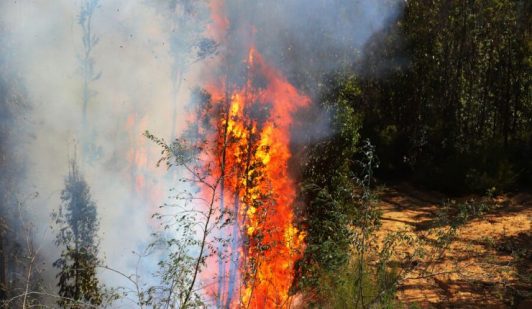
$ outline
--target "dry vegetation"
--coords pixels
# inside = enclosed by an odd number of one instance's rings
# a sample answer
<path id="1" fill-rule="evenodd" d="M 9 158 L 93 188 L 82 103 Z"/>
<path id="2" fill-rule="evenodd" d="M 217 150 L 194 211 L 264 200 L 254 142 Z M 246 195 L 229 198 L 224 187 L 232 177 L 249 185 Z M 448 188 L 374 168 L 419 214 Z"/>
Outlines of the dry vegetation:
<path id="1" fill-rule="evenodd" d="M 397 295 L 399 302 L 425 308 L 447 308 L 451 307 L 468 308 L 505 308 L 509 307 L 530 308 L 530 296 L 532 289 L 531 237 L 532 195 L 524 193 L 513 195 L 503 195 L 492 198 L 495 206 L 480 218 L 473 219 L 458 227 L 456 235 L 440 256 L 438 247 L 430 245 L 430 241 L 422 241 L 424 249 L 428 254 L 424 259 L 420 259 L 420 265 L 399 284 Z M 379 193 L 380 197 L 379 208 L 383 211 L 381 235 L 391 232 L 405 230 L 419 239 L 430 239 L 435 229 L 429 229 L 436 217 L 441 203 L 444 197 L 436 193 L 421 192 L 404 185 L 392 188 L 382 189 Z M 470 196 L 457 199 L 457 203 L 474 198 Z M 419 271 L 428 269 L 427 274 Z M 405 248 L 407 252 L 414 248 Z"/>

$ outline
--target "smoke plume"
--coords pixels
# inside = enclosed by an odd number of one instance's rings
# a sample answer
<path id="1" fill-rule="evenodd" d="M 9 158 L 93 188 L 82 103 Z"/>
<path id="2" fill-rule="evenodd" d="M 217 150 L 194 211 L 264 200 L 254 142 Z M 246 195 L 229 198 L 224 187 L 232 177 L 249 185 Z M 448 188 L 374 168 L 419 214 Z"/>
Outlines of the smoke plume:
<path id="1" fill-rule="evenodd" d="M 58 207 L 70 158 L 77 156 L 81 161 L 81 170 L 91 188 L 101 222 L 101 252 L 108 265 L 127 273 L 135 273 L 137 258 L 133 251 L 140 252 L 150 242 L 150 235 L 156 227 L 150 216 L 167 198 L 169 189 L 176 186 L 165 170 L 155 167 L 161 151 L 141 135 L 147 129 L 158 136 L 169 138 L 176 136 L 186 125 L 184 108 L 193 89 L 216 77 L 227 66 L 237 70 L 250 45 L 254 45 L 267 61 L 280 70 L 293 85 L 313 98 L 320 92 L 320 81 L 323 76 L 355 61 L 369 38 L 397 16 L 400 7 L 392 0 L 347 0 L 289 0 L 165 1 L 161 0 L 141 1 L 117 0 L 101 2 L 94 12 L 91 32 L 98 41 L 91 51 L 92 63 L 97 78 L 89 80 L 90 97 L 86 116 L 89 128 L 82 128 L 83 68 L 83 32 L 78 22 L 81 5 L 86 1 L 57 0 L 53 1 L 5 1 L 0 4 L 1 40 L 8 43 L 1 51 L 12 70 L 4 72 L 0 92 L 3 96 L 15 87 L 24 93 L 24 103 L 32 108 L 0 110 L 0 117 L 13 133 L 9 143 L 2 141 L 2 153 L 9 153 L 8 158 L 23 162 L 24 166 L 0 177 L 20 180 L 16 189 L 23 196 L 39 191 L 38 197 L 27 202 L 28 213 L 40 232 L 34 238 L 46 248 L 43 252 L 49 265 L 59 256 L 50 231 L 50 213 Z M 126 284 L 123 279 L 104 271 L 100 274 L 107 285 L 114 286 Z M 141 266 L 147 274 L 155 269 L 155 259 L 147 258 Z M 223 16 L 223 21 L 218 20 L 211 10 L 216 8 Z M 83 135 L 87 138 L 90 150 L 83 149 Z"/>

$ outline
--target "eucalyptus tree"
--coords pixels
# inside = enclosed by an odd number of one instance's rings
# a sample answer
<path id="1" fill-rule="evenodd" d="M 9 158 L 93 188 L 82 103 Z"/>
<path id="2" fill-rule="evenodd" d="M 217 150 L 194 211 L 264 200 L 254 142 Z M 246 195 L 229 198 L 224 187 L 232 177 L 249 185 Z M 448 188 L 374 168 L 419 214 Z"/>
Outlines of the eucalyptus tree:
<path id="1" fill-rule="evenodd" d="M 92 199 L 90 189 L 80 172 L 76 163 L 73 159 L 70 163 L 69 173 L 65 180 L 65 187 L 61 194 L 62 202 L 58 210 L 52 214 L 57 229 L 56 244 L 61 250 L 60 256 L 52 265 L 60 270 L 57 274 L 60 300 L 57 302 L 64 307 L 83 307 L 82 304 L 101 305 L 102 299 L 101 286 L 97 277 L 96 270 L 100 263 L 98 256 L 99 239 L 97 235 L 99 226 L 99 222 L 95 203 Z"/>
<path id="2" fill-rule="evenodd" d="M 172 101 L 171 138 L 176 137 L 178 110 L 178 96 L 187 72 L 191 65 L 212 55 L 216 52 L 217 46 L 216 42 L 204 36 L 209 17 L 208 1 L 176 0 L 151 0 L 151 3 L 158 13 L 164 17 L 164 24 L 168 32 L 167 36 L 169 41 L 169 53 L 172 60 L 171 70 L 172 92 Z"/>
<path id="3" fill-rule="evenodd" d="M 89 122 L 88 111 L 91 99 L 96 93 L 91 86 L 91 82 L 98 80 L 101 76 L 101 72 L 97 72 L 94 65 L 94 58 L 93 54 L 95 46 L 99 43 L 99 39 L 94 32 L 93 23 L 93 18 L 96 10 L 99 6 L 99 0 L 84 0 L 81 5 L 80 11 L 78 17 L 78 24 L 80 25 L 82 33 L 82 42 L 83 48 L 79 57 L 81 73 L 83 78 L 82 93 L 82 119 L 81 136 L 84 158 L 93 160 L 99 156 L 99 151 L 90 140 L 93 134 Z"/>

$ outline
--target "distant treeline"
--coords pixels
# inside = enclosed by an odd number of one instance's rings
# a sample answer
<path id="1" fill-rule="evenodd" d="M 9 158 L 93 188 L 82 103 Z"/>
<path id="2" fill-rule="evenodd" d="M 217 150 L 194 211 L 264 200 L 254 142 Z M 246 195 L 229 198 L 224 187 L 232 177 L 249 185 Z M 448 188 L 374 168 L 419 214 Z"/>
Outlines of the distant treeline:
<path id="1" fill-rule="evenodd" d="M 385 29 L 374 35 L 365 47 L 362 61 L 327 78 L 320 100 L 323 107 L 334 113 L 331 117 L 336 134 L 329 139 L 330 148 L 318 150 L 335 158 L 361 139 L 369 138 L 375 146 L 380 165 L 377 174 L 380 178 L 410 180 L 424 186 L 450 193 L 484 192 L 493 187 L 499 190 L 510 190 L 532 185 L 532 93 L 531 89 L 532 46 L 530 34 L 532 5 L 529 1 L 492 0 L 487 1 L 407 1 L 402 15 Z M 346 131 L 352 130 L 351 139 L 346 141 Z M 346 113 L 352 113 L 354 118 L 346 118 Z M 324 171 L 332 171 L 328 166 Z"/>
<path id="2" fill-rule="evenodd" d="M 356 246 L 351 235 L 352 227 L 366 228 L 360 217 L 368 202 L 358 197 L 361 182 L 369 189 L 373 175 L 382 182 L 408 181 L 424 187 L 452 194 L 463 194 L 528 189 L 532 188 L 532 91 L 531 80 L 532 58 L 531 22 L 532 2 L 503 0 L 469 1 L 433 1 L 412 0 L 406 2 L 400 16 L 371 38 L 360 53 L 354 52 L 351 61 L 316 85 L 319 94 L 313 97 L 320 109 L 318 113 L 309 112 L 301 117 L 327 117 L 331 129 L 324 138 L 315 137 L 319 121 L 311 122 L 304 132 L 312 139 L 302 151 L 305 160 L 294 160 L 302 163 L 301 190 L 305 206 L 302 224 L 307 232 L 305 256 L 300 264 L 299 285 L 320 297 L 319 292 L 328 283 L 334 291 L 339 284 L 329 284 L 353 257 L 350 250 Z M 371 170 L 363 163 L 366 156 L 372 159 Z M 300 80 L 311 74 L 302 70 Z"/>

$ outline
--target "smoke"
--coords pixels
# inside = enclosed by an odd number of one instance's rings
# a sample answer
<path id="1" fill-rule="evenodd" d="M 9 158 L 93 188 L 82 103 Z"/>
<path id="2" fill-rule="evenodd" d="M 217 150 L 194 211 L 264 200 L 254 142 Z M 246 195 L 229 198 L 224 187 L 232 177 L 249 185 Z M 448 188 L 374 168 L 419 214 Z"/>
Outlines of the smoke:
<path id="1" fill-rule="evenodd" d="M 240 49 L 245 51 L 250 39 L 270 63 L 281 69 L 292 83 L 310 95 L 316 95 L 319 91 L 319 82 L 324 75 L 350 65 L 361 58 L 361 50 L 370 37 L 399 16 L 403 2 L 396 0 L 316 0 L 312 1 L 300 0 L 261 0 L 253 1 L 234 0 L 225 2 L 223 12 L 229 22 L 229 36 L 227 49 Z"/>
<path id="2" fill-rule="evenodd" d="M 172 107 L 171 58 L 168 50 L 169 42 L 164 17 L 154 9 L 142 3 L 122 0 L 102 2 L 95 12 L 92 22 L 92 32 L 99 41 L 92 51 L 94 70 L 102 73 L 100 78 L 90 82 L 89 87 L 93 94 L 90 98 L 87 117 L 90 128 L 88 134 L 93 152 L 81 161 L 81 170 L 91 188 L 101 222 L 101 252 L 108 264 L 126 273 L 134 272 L 137 260 L 132 251 L 139 252 L 150 240 L 150 235 L 155 227 L 150 216 L 165 199 L 171 180 L 164 177 L 164 170 L 155 167 L 160 151 L 141 135 L 147 129 L 160 136 L 169 136 L 171 132 L 169 111 Z M 82 115 L 81 111 L 83 84 L 80 58 L 83 51 L 82 34 L 78 21 L 81 1 L 32 1 L 2 2 L 0 11 L 5 30 L 1 35 L 10 37 L 9 53 L 18 55 L 10 58 L 13 76 L 19 76 L 26 89 L 28 103 L 32 108 L 23 112 L 28 125 L 17 116 L 17 138 L 29 141 L 10 145 L 12 152 L 24 154 L 26 169 L 25 183 L 20 185 L 20 192 L 40 192 L 38 198 L 30 201 L 28 207 L 32 220 L 44 235 L 36 235 L 36 239 L 44 246 L 49 266 L 58 256 L 58 250 L 53 244 L 53 234 L 50 230 L 50 214 L 60 203 L 60 193 L 64 186 L 64 177 L 68 172 L 68 161 L 77 150 L 78 158 L 83 157 L 80 143 Z M 113 286 L 121 279 L 106 272 L 101 272 L 105 282 Z M 178 101 L 185 101 L 190 84 L 185 82 L 178 97 Z M 183 113 L 179 111 L 177 122 L 183 122 Z M 32 132 L 25 132 L 25 127 L 30 127 Z"/>
<path id="3" fill-rule="evenodd" d="M 209 66 L 204 76 L 213 76 L 227 75 L 234 79 L 234 84 L 242 83 L 237 78 L 245 78 L 245 61 L 248 49 L 252 46 L 262 54 L 267 62 L 281 70 L 290 83 L 316 102 L 327 86 L 326 80 L 333 74 L 359 67 L 368 56 L 372 56 L 375 50 L 366 47 L 367 43 L 378 33 L 400 16 L 405 2 L 398 0 L 265 0 L 248 1 L 244 0 L 229 0 L 225 1 L 215 1 L 212 7 L 216 9 L 214 24 L 219 29 L 214 29 L 215 37 L 223 42 L 219 49 L 219 53 L 222 57 L 222 65 L 218 65 L 218 71 L 213 71 L 213 66 Z M 313 105 L 312 110 L 300 112 L 296 118 L 300 123 L 296 125 L 292 134 L 292 142 L 303 144 L 324 138 L 332 133 L 329 125 L 330 111 L 319 110 L 318 105 Z"/>
<path id="4" fill-rule="evenodd" d="M 102 73 L 101 77 L 90 82 L 89 87 L 93 93 L 88 104 L 88 133 L 92 149 L 90 158 L 83 157 L 81 168 L 95 200 L 101 221 L 101 251 L 108 265 L 127 273 L 133 273 L 137 266 L 137 258 L 132 252 L 139 252 L 150 240 L 150 234 L 156 227 L 150 216 L 166 199 L 168 189 L 175 186 L 171 177 L 165 177 L 165 171 L 154 167 L 161 151 L 140 135 L 147 129 L 157 136 L 170 137 L 185 126 L 184 106 L 192 89 L 219 72 L 212 68 L 225 60 L 236 64 L 244 58 L 250 44 L 254 44 L 268 62 L 279 68 L 296 87 L 312 97 L 319 93 L 322 76 L 354 62 L 368 39 L 397 15 L 399 6 L 392 0 L 327 1 L 323 0 L 228 0 L 219 7 L 230 25 L 225 34 L 218 36 L 212 34 L 218 32 L 216 20 L 209 20 L 208 2 L 184 0 L 176 7 L 174 1 L 153 0 L 147 1 L 114 0 L 101 2 L 92 19 L 92 32 L 99 41 L 92 51 L 94 70 Z M 83 82 L 80 60 L 83 49 L 81 27 L 77 24 L 81 1 L 59 0 L 55 1 L 3 1 L 0 5 L 0 18 L 5 28 L 0 35 L 10 37 L 9 53 L 13 76 L 19 77 L 27 93 L 28 104 L 33 108 L 22 111 L 25 116 L 16 120 L 18 138 L 28 142 L 10 144 L 11 151 L 26 159 L 25 183 L 20 185 L 20 191 L 26 193 L 39 192 L 39 197 L 29 202 L 29 213 L 43 235 L 37 235 L 36 239 L 46 248 L 44 252 L 49 263 L 57 258 L 58 250 L 53 244 L 53 235 L 49 230 L 51 211 L 58 207 L 69 160 L 80 147 Z M 103 281 L 112 286 L 125 284 L 123 278 L 102 271 Z M 180 23 L 173 19 L 176 14 L 189 14 L 188 22 Z M 149 273 L 156 265 L 149 258 L 143 265 Z M 326 131 L 327 124 L 321 123 L 318 130 Z M 203 59 L 216 52 L 220 57 Z M 202 35 L 213 40 L 201 40 Z"/>

